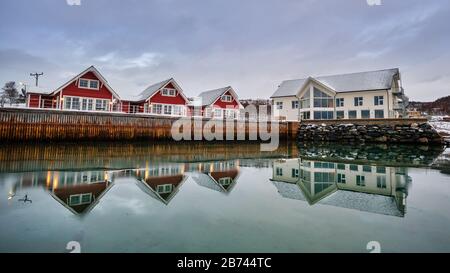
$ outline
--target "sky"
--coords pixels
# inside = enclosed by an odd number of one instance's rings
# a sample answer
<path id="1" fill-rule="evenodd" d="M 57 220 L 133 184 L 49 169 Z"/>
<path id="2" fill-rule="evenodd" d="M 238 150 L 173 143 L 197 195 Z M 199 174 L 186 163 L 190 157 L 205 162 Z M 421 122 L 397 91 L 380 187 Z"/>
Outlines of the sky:
<path id="1" fill-rule="evenodd" d="M 399 67 L 406 95 L 415 101 L 431 101 L 450 94 L 450 0 L 285 0 L 126 0 L 0 0 L 0 85 L 11 80 L 33 85 L 35 80 L 28 75 L 32 72 L 45 72 L 40 79 L 40 86 L 51 90 L 59 86 L 91 65 L 95 66 L 119 94 L 137 94 L 150 84 L 174 77 L 188 96 L 195 96 L 203 91 L 231 85 L 241 98 L 269 98 L 283 80 L 325 75 L 375 70 Z"/>

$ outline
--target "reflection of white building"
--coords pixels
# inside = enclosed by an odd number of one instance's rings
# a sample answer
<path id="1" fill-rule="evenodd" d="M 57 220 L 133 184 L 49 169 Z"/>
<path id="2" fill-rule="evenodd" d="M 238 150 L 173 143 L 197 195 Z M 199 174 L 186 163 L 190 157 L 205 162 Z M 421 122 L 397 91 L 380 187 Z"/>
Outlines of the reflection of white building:
<path id="1" fill-rule="evenodd" d="M 289 159 L 274 162 L 272 180 L 281 195 L 287 198 L 303 200 L 311 204 L 319 203 L 383 214 L 399 216 L 403 216 L 405 212 L 406 200 L 406 191 L 409 178 L 404 168 L 349 164 L 317 161 L 311 161 L 299 159 Z"/>

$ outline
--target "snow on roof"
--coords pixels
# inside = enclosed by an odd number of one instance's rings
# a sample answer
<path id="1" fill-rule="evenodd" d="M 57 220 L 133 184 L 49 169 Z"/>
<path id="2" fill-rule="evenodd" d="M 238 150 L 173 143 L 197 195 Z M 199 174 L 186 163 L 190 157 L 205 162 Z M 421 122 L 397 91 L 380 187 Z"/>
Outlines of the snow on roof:
<path id="1" fill-rule="evenodd" d="M 151 85 L 141 92 L 139 95 L 135 96 L 127 96 L 131 98 L 132 98 L 133 101 L 145 100 L 150 97 L 167 84 L 174 79 L 172 78 L 165 80 Z"/>
<path id="2" fill-rule="evenodd" d="M 343 74 L 326 76 L 312 77 L 311 78 L 332 89 L 336 92 L 346 92 L 370 90 L 382 90 L 391 88 L 394 76 L 399 73 L 399 68 L 394 68 L 392 69 L 387 69 L 383 70 Z M 282 82 L 279 87 L 271 97 L 272 98 L 276 97 L 293 96 L 297 95 L 297 94 L 310 77 L 305 79 L 287 80 Z"/>
<path id="3" fill-rule="evenodd" d="M 27 85 L 27 93 L 43 94 L 48 95 L 53 91 L 49 91 L 49 88 L 40 87 L 32 86 L 28 87 Z"/>
<path id="4" fill-rule="evenodd" d="M 321 200 L 319 203 L 343 208 L 354 209 L 362 211 L 380 214 L 402 217 L 405 213 L 398 209 L 394 196 L 388 196 L 365 193 L 352 191 L 340 190 L 333 194 Z"/>
<path id="5" fill-rule="evenodd" d="M 215 102 L 217 98 L 221 96 L 223 94 L 228 90 L 231 89 L 231 86 L 221 88 L 207 91 L 205 91 L 203 92 L 198 95 L 199 99 L 200 97 L 202 102 L 200 106 L 204 106 L 209 105 Z"/>
<path id="6" fill-rule="evenodd" d="M 224 191 L 209 175 L 202 173 L 195 173 L 195 174 L 191 176 L 196 183 L 200 186 L 204 187 L 220 192 L 224 192 Z"/>
<path id="7" fill-rule="evenodd" d="M 273 180 L 272 182 L 275 186 L 282 197 L 286 198 L 299 200 L 306 201 L 306 200 L 299 186 L 295 183 L 291 183 L 276 181 Z"/>

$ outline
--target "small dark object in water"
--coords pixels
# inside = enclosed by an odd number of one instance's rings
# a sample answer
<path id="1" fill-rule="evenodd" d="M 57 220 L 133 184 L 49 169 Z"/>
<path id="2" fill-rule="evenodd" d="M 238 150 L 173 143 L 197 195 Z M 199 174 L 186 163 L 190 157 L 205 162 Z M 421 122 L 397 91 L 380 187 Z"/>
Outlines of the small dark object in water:
<path id="1" fill-rule="evenodd" d="M 26 203 L 27 202 L 33 203 L 32 202 L 32 200 L 30 199 L 28 199 L 28 195 L 26 194 L 24 198 L 18 200 L 18 201 Z"/>

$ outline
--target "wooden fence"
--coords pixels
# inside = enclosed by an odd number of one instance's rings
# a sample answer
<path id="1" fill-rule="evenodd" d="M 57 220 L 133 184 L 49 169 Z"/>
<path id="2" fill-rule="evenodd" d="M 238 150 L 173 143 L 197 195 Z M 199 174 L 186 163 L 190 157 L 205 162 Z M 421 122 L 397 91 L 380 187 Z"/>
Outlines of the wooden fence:
<path id="1" fill-rule="evenodd" d="M 140 139 L 173 140 L 171 131 L 173 123 L 180 118 L 174 117 L 163 117 L 135 114 L 66 111 L 55 110 L 2 108 L 0 112 L 0 141 L 63 141 L 86 140 L 136 140 Z M 245 135 L 245 139 L 256 133 L 261 125 L 266 125 L 271 130 L 270 121 L 266 124 L 250 121 L 234 121 L 233 131 L 234 139 L 240 134 Z M 295 139 L 298 127 L 298 122 L 279 122 L 279 139 L 284 140 Z M 201 119 L 199 128 L 192 123 L 191 131 L 192 139 L 203 130 L 209 120 Z M 225 122 L 223 124 L 222 138 L 226 140 L 227 132 Z"/>

